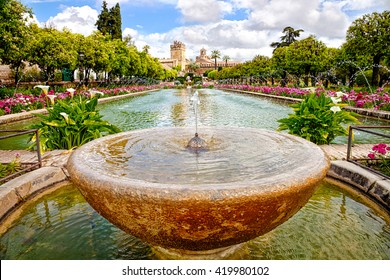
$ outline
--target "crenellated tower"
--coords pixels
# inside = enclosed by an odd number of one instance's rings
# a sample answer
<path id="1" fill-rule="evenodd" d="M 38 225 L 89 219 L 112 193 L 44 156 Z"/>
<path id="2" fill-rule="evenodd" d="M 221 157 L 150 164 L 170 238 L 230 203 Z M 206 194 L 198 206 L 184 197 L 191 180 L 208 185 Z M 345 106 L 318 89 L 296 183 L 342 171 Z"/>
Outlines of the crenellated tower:
<path id="1" fill-rule="evenodd" d="M 185 44 L 179 41 L 174 41 L 174 42 L 171 46 L 170 44 L 171 59 L 177 59 L 179 64 L 181 65 L 181 70 L 184 71 L 186 66 L 186 49 Z"/>

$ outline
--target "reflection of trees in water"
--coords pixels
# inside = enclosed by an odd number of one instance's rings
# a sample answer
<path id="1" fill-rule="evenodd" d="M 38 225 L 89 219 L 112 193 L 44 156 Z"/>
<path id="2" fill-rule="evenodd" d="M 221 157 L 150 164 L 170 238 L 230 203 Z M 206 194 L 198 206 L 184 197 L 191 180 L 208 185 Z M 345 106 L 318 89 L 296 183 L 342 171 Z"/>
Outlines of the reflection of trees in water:
<path id="1" fill-rule="evenodd" d="M 61 188 L 50 194 L 44 196 L 33 203 L 22 212 L 20 218 L 14 221 L 13 226 L 4 234 L 0 238 L 0 259 L 147 259 L 153 257 L 149 246 L 138 239 L 118 229 L 93 210 L 85 200 L 76 187 L 69 185 Z"/>
<path id="2" fill-rule="evenodd" d="M 119 114 L 119 123 L 115 124 L 118 126 L 123 130 L 125 131 L 155 127 L 156 126 L 158 122 L 159 114 L 158 112 L 148 111 L 120 111 Z"/>
<path id="3" fill-rule="evenodd" d="M 173 104 L 171 108 L 171 115 L 172 121 L 174 126 L 183 126 L 185 125 L 185 121 L 187 117 L 186 114 L 186 107 L 184 103 L 183 102 L 180 102 Z"/>

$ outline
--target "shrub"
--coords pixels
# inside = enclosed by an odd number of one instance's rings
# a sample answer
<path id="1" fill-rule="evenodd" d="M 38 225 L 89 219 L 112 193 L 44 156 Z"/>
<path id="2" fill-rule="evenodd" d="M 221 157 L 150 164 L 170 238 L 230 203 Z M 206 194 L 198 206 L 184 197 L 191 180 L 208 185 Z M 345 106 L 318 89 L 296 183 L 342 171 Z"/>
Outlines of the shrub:
<path id="1" fill-rule="evenodd" d="M 286 118 L 277 121 L 280 123 L 278 130 L 287 130 L 291 134 L 299 136 L 317 144 L 329 144 L 335 137 L 343 135 L 348 135 L 348 131 L 341 125 L 348 123 L 358 123 L 357 114 L 341 110 L 340 105 L 334 104 L 337 103 L 336 98 L 326 97 L 323 92 L 318 95 L 313 93 L 304 97 L 304 99 L 299 103 L 291 105 L 294 110 L 295 114 L 291 114 Z"/>
<path id="2" fill-rule="evenodd" d="M 19 171 L 20 171 L 21 167 L 20 161 L 20 155 L 18 154 L 17 153 L 15 157 L 11 162 L 4 164 L 0 163 L 0 179 L 10 175 Z"/>
<path id="3" fill-rule="evenodd" d="M 98 101 L 97 97 L 84 100 L 80 96 L 69 100 L 59 100 L 50 108 L 48 108 L 48 115 L 37 115 L 42 120 L 31 127 L 39 130 L 40 144 L 41 150 L 67 149 L 69 150 L 75 148 L 104 135 L 120 132 L 120 129 L 106 121 L 102 120 L 102 117 L 99 113 L 96 108 Z M 32 143 L 31 148 L 33 148 L 36 142 L 35 134 L 31 139 Z"/>

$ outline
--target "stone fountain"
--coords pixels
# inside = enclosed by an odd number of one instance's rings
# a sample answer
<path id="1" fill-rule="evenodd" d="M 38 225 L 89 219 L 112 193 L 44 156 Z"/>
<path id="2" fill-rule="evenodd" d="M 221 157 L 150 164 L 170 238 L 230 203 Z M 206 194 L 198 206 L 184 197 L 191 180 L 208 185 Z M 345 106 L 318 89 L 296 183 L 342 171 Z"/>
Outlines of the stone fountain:
<path id="1" fill-rule="evenodd" d="M 75 150 L 68 162 L 68 169 L 72 180 L 92 207 L 100 214 L 119 228 L 176 257 L 183 255 L 189 258 L 196 256 L 203 258 L 218 253 L 216 258 L 221 258 L 238 246 L 258 236 L 265 234 L 286 221 L 305 205 L 325 176 L 329 166 L 329 161 L 319 147 L 303 139 L 294 136 L 261 129 L 224 127 L 201 127 L 202 138 L 207 144 L 207 148 L 195 153 L 187 145 L 193 134 L 193 128 L 173 127 L 175 128 L 159 128 L 131 131 L 104 137 L 93 141 Z"/>

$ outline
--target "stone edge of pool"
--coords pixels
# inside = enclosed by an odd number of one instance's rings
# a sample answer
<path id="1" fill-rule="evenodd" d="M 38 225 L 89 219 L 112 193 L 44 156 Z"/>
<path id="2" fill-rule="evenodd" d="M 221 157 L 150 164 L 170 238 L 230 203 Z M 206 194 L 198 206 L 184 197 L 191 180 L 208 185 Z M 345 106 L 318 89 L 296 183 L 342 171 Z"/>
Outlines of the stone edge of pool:
<path id="1" fill-rule="evenodd" d="M 36 195 L 57 185 L 70 180 L 65 167 L 51 166 L 45 166 L 41 168 L 20 176 L 0 186 L 0 222 L 7 218 L 11 213 L 26 201 L 32 198 Z M 390 181 L 382 177 L 352 163 L 344 160 L 331 161 L 331 167 L 326 176 L 347 184 L 366 195 L 372 200 L 389 212 L 390 212 Z M 68 158 L 71 153 L 67 153 L 64 157 Z"/>

